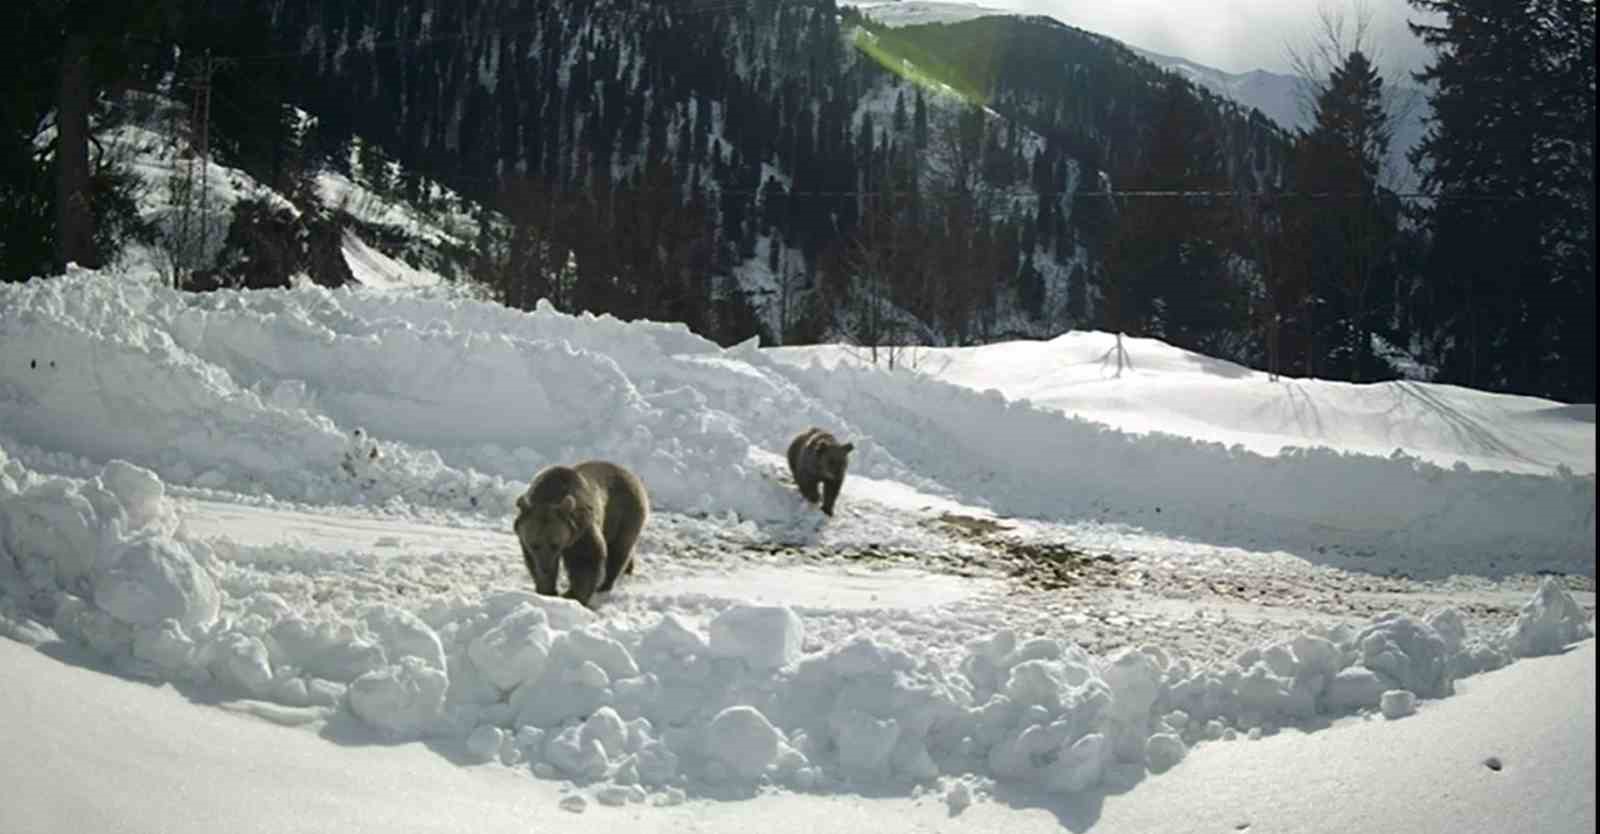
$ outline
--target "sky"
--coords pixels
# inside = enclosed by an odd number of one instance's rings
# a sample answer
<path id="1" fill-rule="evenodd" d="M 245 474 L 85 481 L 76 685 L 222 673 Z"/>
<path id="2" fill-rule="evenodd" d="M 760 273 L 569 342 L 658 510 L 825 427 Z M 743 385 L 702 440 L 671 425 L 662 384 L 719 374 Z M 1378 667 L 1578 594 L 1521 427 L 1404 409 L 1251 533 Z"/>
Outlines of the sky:
<path id="1" fill-rule="evenodd" d="M 1349 19 L 1356 4 L 1350 0 L 981 0 L 980 5 L 1026 13 L 1048 15 L 1074 26 L 1117 38 L 1143 49 L 1184 58 L 1230 72 L 1244 72 L 1255 69 L 1293 73 L 1287 47 L 1309 43 L 1316 29 L 1319 8 L 1345 9 Z M 1430 52 L 1406 27 L 1407 19 L 1422 20 L 1422 14 L 1403 0 L 1364 0 L 1372 15 L 1372 40 L 1379 54 L 1380 66 L 1417 71 L 1430 57 Z"/>

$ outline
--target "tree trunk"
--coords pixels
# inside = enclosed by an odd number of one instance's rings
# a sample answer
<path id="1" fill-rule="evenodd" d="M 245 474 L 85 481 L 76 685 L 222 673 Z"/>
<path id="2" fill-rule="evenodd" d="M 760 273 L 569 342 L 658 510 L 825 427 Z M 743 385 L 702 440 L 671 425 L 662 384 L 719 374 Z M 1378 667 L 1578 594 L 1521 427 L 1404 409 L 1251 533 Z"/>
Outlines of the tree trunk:
<path id="1" fill-rule="evenodd" d="M 88 156 L 90 89 L 89 59 L 90 41 L 87 35 L 73 32 L 67 36 L 64 47 L 57 107 L 58 129 L 56 155 L 57 180 L 56 205 L 57 218 L 56 267 L 62 270 L 69 261 L 86 268 L 99 267 L 94 249 L 94 220 L 90 199 L 90 172 Z"/>

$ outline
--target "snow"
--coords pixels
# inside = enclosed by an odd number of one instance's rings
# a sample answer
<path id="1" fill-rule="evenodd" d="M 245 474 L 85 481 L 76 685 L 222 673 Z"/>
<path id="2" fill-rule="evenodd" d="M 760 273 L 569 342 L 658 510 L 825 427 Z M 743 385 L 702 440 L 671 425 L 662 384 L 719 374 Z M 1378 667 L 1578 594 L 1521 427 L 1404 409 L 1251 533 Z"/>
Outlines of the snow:
<path id="1" fill-rule="evenodd" d="M 1416 695 L 1408 690 L 1387 690 L 1381 695 L 1380 708 L 1382 713 L 1386 719 L 1394 720 L 1414 714 L 1416 709 Z"/>
<path id="2" fill-rule="evenodd" d="M 986 16 L 1009 14 L 1006 10 L 965 2 L 925 2 L 921 0 L 897 0 L 893 2 L 857 2 L 849 0 L 844 4 L 853 6 L 872 19 L 889 26 L 907 26 L 938 23 L 955 23 Z"/>
<path id="3" fill-rule="evenodd" d="M 443 279 L 435 273 L 417 269 L 396 259 L 389 257 L 367 245 L 354 234 L 347 231 L 343 234 L 342 253 L 356 280 L 366 287 L 389 289 L 430 286 L 440 284 Z"/>
<path id="4" fill-rule="evenodd" d="M 709 624 L 709 651 L 714 656 L 738 659 L 753 668 L 771 669 L 786 666 L 799 658 L 805 628 L 799 617 L 789 607 L 737 605 L 726 610 Z"/>
<path id="5" fill-rule="evenodd" d="M 918 368 L 930 376 L 980 391 L 993 387 L 1012 400 L 1022 400 L 1137 433 L 1159 431 L 1244 447 L 1265 455 L 1276 455 L 1286 447 L 1327 447 L 1385 457 L 1397 450 L 1447 468 L 1461 461 L 1474 469 L 1547 474 L 1563 465 L 1578 473 L 1595 472 L 1594 406 L 1570 405 L 1537 398 L 1485 393 L 1455 386 L 1405 382 L 1363 384 L 1285 377 L 1272 380 L 1263 372 L 1173 347 L 1154 339 L 1123 337 L 1123 347 L 1132 366 L 1117 376 L 1114 335 L 1078 330 L 1047 341 L 1013 341 L 969 348 L 918 348 Z M 803 365 L 814 359 L 830 366 L 854 358 L 833 347 L 805 347 L 773 351 L 780 359 Z"/>
<path id="6" fill-rule="evenodd" d="M 1027 794 L 994 795 L 968 780 L 952 779 L 938 792 L 910 798 L 771 792 L 736 801 L 692 800 L 676 787 L 649 793 L 648 806 L 629 804 L 629 812 L 593 807 L 584 794 L 502 765 L 458 766 L 419 743 L 393 745 L 337 744 L 338 733 L 317 734 L 256 719 L 236 701 L 225 709 L 197 706 L 172 686 L 154 687 L 98 672 L 81 654 L 65 651 L 49 655 L 0 639 L 0 770 L 7 774 L 7 801 L 0 804 L 0 830 L 39 832 L 118 830 L 131 834 L 327 830 L 359 834 L 400 830 L 416 832 L 567 830 L 574 824 L 567 805 L 581 807 L 583 828 L 601 834 L 654 830 L 789 834 L 825 830 L 869 830 L 881 832 L 1007 830 L 1027 834 L 1072 829 L 1108 834 L 1262 830 L 1314 833 L 1372 830 L 1431 832 L 1590 832 L 1595 824 L 1595 643 L 1471 679 L 1461 693 L 1396 723 L 1347 719 L 1315 733 L 1285 731 L 1259 741 L 1201 744 L 1175 769 L 1121 792 L 1089 792 L 1051 801 Z"/>
<path id="7" fill-rule="evenodd" d="M 498 789 L 539 799 L 527 820 L 628 813 L 715 830 L 749 808 L 797 822 L 930 819 L 904 803 L 928 795 L 943 826 L 989 823 L 1008 797 L 1075 808 L 1140 783 L 1180 779 L 1227 737 L 1275 740 L 1289 729 L 1409 711 L 1403 729 L 1448 706 L 1486 671 L 1529 663 L 1592 635 L 1594 477 L 1589 470 L 1478 471 L 1345 447 L 1271 455 L 1179 434 L 1191 421 L 1134 433 L 988 388 L 1049 382 L 1046 363 L 1019 372 L 976 349 L 935 352 L 919 372 L 850 367 L 837 349 L 720 348 L 677 325 L 502 309 L 441 288 L 174 293 L 153 283 L 82 272 L 0 289 L 0 635 L 101 671 L 59 668 L 0 686 L 28 716 L 76 699 L 32 687 L 115 688 L 134 678 L 276 724 L 321 748 L 285 747 L 282 774 L 306 774 L 313 756 L 426 769 L 482 762 Z M 534 594 L 509 526 L 515 497 L 542 465 L 605 456 L 639 472 L 657 509 L 638 546 L 639 569 L 590 608 Z M 1153 341 L 1132 344 L 1136 370 L 1101 386 L 1158 416 L 1187 373 L 1191 394 L 1242 415 L 1235 376 Z M 240 719 L 145 688 L 137 709 L 105 710 L 114 725 L 71 743 L 129 752 L 160 739 L 142 713 L 203 712 L 208 735 L 183 729 L 161 762 L 219 770 L 217 754 L 192 751 L 238 729 Z M 836 517 L 822 517 L 785 482 L 783 451 L 796 430 L 823 424 L 857 445 Z M 1473 393 L 1496 436 L 1519 437 L 1531 405 Z M 72 812 L 82 823 L 164 794 L 147 783 Z M 447 826 L 454 802 L 418 814 L 415 827 Z M 205 806 L 222 815 L 269 807 L 253 800 L 229 811 L 226 793 Z M 26 744 L 62 743 L 44 717 Z M 28 823 L 41 806 L 5 807 Z"/>

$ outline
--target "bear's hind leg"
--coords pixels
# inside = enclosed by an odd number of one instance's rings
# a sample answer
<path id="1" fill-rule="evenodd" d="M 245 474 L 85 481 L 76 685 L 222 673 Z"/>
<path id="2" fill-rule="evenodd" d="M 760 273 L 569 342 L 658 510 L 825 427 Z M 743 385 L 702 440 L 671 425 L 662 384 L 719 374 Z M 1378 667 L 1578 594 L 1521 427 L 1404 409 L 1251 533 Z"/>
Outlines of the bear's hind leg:
<path id="1" fill-rule="evenodd" d="M 633 551 L 641 530 L 621 530 L 613 542 L 608 543 L 605 564 L 605 576 L 598 589 L 600 591 L 610 591 L 618 578 L 625 572 L 631 574 L 633 565 Z"/>

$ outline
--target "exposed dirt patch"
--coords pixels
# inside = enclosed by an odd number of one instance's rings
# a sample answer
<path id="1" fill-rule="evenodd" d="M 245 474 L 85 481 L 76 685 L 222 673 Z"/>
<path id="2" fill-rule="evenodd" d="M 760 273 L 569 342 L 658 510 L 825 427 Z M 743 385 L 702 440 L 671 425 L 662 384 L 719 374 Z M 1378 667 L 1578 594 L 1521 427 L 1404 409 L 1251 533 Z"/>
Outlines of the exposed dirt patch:
<path id="1" fill-rule="evenodd" d="M 980 539 L 1011 530 L 1011 526 L 1003 524 L 998 520 L 945 512 L 936 518 L 926 521 L 923 525 L 969 539 Z"/>
<path id="2" fill-rule="evenodd" d="M 963 541 L 983 547 L 992 561 L 1008 576 L 1033 589 L 1048 590 L 1084 586 L 1098 587 L 1112 585 L 1118 572 L 1116 558 L 1104 554 L 1094 555 L 1065 543 L 1022 540 L 1008 534 L 1015 528 L 996 519 L 974 517 L 947 512 L 923 522 L 924 526 Z"/>
<path id="3" fill-rule="evenodd" d="M 1046 590 L 1085 586 L 1104 587 L 1115 585 L 1120 571 L 1116 558 L 1106 554 L 1093 555 L 1065 544 L 1031 542 L 1003 539 L 998 539 L 991 543 L 999 555 L 1011 562 L 1010 575 L 1030 587 Z"/>

